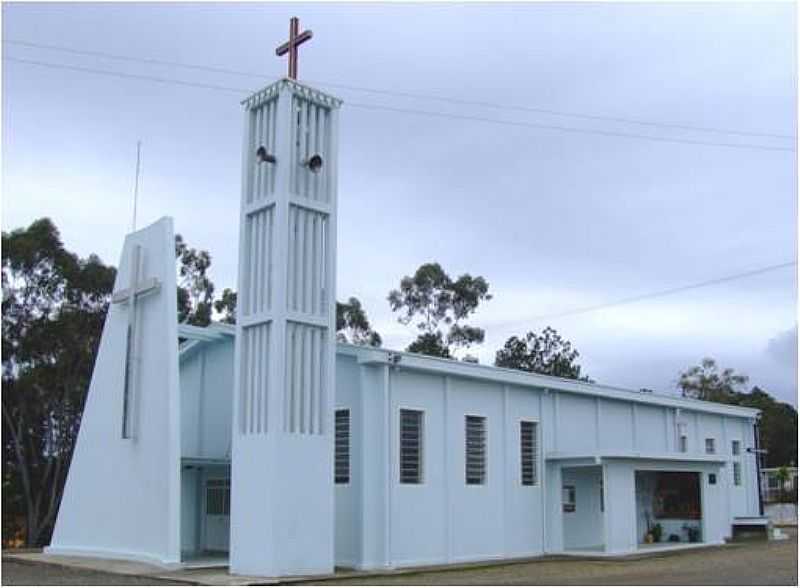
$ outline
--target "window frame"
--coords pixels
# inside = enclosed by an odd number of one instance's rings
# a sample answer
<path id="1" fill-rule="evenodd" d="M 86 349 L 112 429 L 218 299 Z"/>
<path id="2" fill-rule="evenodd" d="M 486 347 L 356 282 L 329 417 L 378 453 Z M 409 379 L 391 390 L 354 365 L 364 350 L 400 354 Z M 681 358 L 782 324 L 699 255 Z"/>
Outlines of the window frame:
<path id="1" fill-rule="evenodd" d="M 398 463 L 397 471 L 398 475 L 398 483 L 402 485 L 415 486 L 424 485 L 426 480 L 425 469 L 425 440 L 427 427 L 426 426 L 426 411 L 424 408 L 407 406 L 399 406 L 397 413 L 397 441 L 398 445 L 397 449 Z M 420 415 L 418 440 L 417 477 L 416 481 L 408 481 L 403 479 L 403 412 L 416 413 Z"/>
<path id="2" fill-rule="evenodd" d="M 351 459 L 352 437 L 352 413 L 350 407 L 340 407 L 335 409 L 334 414 L 334 485 L 350 485 L 352 477 Z M 339 465 L 338 461 L 340 448 L 339 443 L 339 417 L 340 413 L 346 413 L 347 435 L 346 456 L 346 479 L 340 478 Z"/>
<path id="3" fill-rule="evenodd" d="M 488 484 L 488 419 L 485 415 L 481 415 L 472 413 L 468 413 L 464 415 L 464 472 L 465 476 L 464 481 L 466 486 L 484 486 Z M 482 424 L 482 440 L 483 445 L 480 455 L 481 461 L 480 465 L 482 470 L 480 479 L 477 481 L 470 477 L 470 450 L 469 445 L 470 441 L 468 436 L 470 418 Z"/>
<path id="4" fill-rule="evenodd" d="M 518 419 L 519 427 L 519 462 L 520 466 L 519 473 L 519 480 L 520 486 L 527 487 L 538 487 L 540 484 L 540 461 L 539 457 L 540 451 L 540 441 L 539 437 L 540 431 L 539 421 L 532 418 L 524 417 Z M 532 449 L 531 453 L 532 457 L 532 473 L 533 479 L 531 483 L 526 483 L 524 474 L 525 468 L 523 453 L 523 424 L 529 424 L 533 426 L 532 445 Z"/>
<path id="5" fill-rule="evenodd" d="M 688 453 L 689 444 L 688 439 L 688 435 L 684 434 L 679 436 L 678 443 L 678 453 Z"/>
<path id="6" fill-rule="evenodd" d="M 732 466 L 733 482 L 733 486 L 742 486 L 742 480 L 741 461 L 734 461 Z"/>
<path id="7" fill-rule="evenodd" d="M 706 437 L 705 440 L 705 453 L 711 455 L 716 455 L 716 439 L 713 437 Z"/>
<path id="8" fill-rule="evenodd" d="M 741 455 L 741 441 L 737 439 L 735 439 L 731 441 L 731 454 L 735 456 L 737 456 Z"/>

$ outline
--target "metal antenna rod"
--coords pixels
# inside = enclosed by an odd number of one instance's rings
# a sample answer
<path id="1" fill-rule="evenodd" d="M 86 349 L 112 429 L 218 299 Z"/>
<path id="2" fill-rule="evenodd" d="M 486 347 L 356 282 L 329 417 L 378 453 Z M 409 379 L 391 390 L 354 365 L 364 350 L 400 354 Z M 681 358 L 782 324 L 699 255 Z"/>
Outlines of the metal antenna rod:
<path id="1" fill-rule="evenodd" d="M 137 141 L 137 150 L 136 173 L 134 194 L 133 217 L 133 225 L 132 230 L 135 231 L 137 222 L 137 207 L 139 187 L 140 172 L 141 156 L 141 141 Z"/>

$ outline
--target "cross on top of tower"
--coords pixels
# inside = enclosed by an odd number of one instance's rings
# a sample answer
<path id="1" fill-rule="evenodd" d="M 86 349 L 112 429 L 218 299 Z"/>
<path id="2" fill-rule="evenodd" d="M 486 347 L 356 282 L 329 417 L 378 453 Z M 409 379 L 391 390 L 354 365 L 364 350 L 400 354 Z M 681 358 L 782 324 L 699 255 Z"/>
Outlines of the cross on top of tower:
<path id="1" fill-rule="evenodd" d="M 298 34 L 299 28 L 299 19 L 293 16 L 290 20 L 289 40 L 281 45 L 276 50 L 276 56 L 282 56 L 287 53 L 289 54 L 288 69 L 288 77 L 293 80 L 297 80 L 297 72 L 298 50 L 299 45 L 312 38 L 312 30 L 307 30 Z"/>

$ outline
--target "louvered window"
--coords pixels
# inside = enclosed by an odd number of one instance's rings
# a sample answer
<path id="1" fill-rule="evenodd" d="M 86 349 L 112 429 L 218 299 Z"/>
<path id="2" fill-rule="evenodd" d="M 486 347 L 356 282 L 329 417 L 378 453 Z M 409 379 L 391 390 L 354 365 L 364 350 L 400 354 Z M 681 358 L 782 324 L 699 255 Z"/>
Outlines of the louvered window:
<path id="1" fill-rule="evenodd" d="M 465 464 L 466 484 L 471 485 L 481 485 L 486 483 L 486 418 L 481 416 L 475 416 L 467 415 L 465 418 Z"/>
<path id="2" fill-rule="evenodd" d="M 735 486 L 740 486 L 742 482 L 741 466 L 741 462 L 733 462 L 733 481 Z"/>
<path id="3" fill-rule="evenodd" d="M 715 452 L 715 439 L 713 438 L 706 438 L 705 441 L 705 449 L 707 454 L 714 454 Z"/>
<path id="4" fill-rule="evenodd" d="M 738 440 L 733 440 L 732 443 L 732 454 L 735 455 L 740 455 L 741 451 L 741 442 Z"/>
<path id="5" fill-rule="evenodd" d="M 335 411 L 335 483 L 340 484 L 348 484 L 350 481 L 350 409 L 340 409 Z"/>
<path id="6" fill-rule="evenodd" d="M 538 458 L 537 425 L 534 421 L 520 421 L 520 441 L 521 463 L 521 482 L 523 486 L 535 486 L 538 482 Z"/>
<path id="7" fill-rule="evenodd" d="M 423 480 L 423 411 L 406 409 L 400 409 L 400 483 L 407 484 L 421 484 Z"/>
<path id="8" fill-rule="evenodd" d="M 206 481 L 206 514 L 216 516 L 229 516 L 230 512 L 230 481 L 227 479 L 210 479 Z"/>

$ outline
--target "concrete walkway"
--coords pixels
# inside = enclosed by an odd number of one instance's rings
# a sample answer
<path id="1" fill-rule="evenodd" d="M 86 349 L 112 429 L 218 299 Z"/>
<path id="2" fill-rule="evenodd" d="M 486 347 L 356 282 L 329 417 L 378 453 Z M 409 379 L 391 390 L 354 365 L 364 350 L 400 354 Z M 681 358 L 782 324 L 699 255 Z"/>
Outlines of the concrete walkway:
<path id="1" fill-rule="evenodd" d="M 3 552 L 3 584 L 125 584 L 262 585 L 310 583 L 357 584 L 662 584 L 797 584 L 797 548 L 796 531 L 792 531 L 788 541 L 739 543 L 688 551 L 647 552 L 618 558 L 598 557 L 586 554 L 582 557 L 551 556 L 524 560 L 483 562 L 454 566 L 436 566 L 375 572 L 358 572 L 342 570 L 328 576 L 277 578 L 232 576 L 224 566 L 200 569 L 167 570 L 143 563 L 90 558 L 47 555 L 40 552 Z"/>

